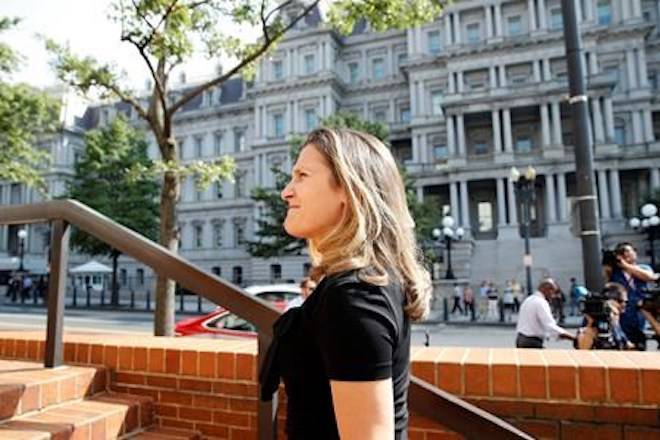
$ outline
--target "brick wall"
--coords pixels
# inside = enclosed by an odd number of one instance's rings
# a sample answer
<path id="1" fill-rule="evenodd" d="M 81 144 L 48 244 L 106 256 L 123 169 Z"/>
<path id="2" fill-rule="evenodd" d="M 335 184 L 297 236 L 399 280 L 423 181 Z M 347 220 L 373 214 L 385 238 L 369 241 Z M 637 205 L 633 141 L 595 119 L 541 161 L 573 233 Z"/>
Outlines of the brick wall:
<path id="1" fill-rule="evenodd" d="M 508 420 L 538 438 L 660 439 L 660 353 L 585 352 L 557 350 L 480 349 L 474 348 L 416 348 L 412 352 L 413 374 Z M 155 402 L 158 423 L 164 426 L 199 430 L 210 438 L 239 439 L 256 439 L 257 384 L 256 379 L 256 342 L 248 340 L 218 340 L 70 333 L 65 336 L 65 362 L 70 363 L 107 366 L 112 373 L 111 388 L 117 391 L 152 397 Z M 39 360 L 43 351 L 43 332 L 0 332 L 0 357 Z M 410 439 L 432 440 L 461 437 L 426 419 L 411 415 Z"/>

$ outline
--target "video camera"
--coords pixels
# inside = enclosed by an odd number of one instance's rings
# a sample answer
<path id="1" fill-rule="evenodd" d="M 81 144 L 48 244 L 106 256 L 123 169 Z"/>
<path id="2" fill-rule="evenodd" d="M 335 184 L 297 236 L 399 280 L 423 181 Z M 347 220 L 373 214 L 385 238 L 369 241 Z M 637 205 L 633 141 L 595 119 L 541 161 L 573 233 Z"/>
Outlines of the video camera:
<path id="1" fill-rule="evenodd" d="M 582 314 L 589 315 L 596 323 L 609 322 L 609 318 L 612 311 L 610 306 L 608 300 L 617 298 L 611 291 L 603 291 L 601 292 L 589 292 L 580 304 L 580 310 Z"/>

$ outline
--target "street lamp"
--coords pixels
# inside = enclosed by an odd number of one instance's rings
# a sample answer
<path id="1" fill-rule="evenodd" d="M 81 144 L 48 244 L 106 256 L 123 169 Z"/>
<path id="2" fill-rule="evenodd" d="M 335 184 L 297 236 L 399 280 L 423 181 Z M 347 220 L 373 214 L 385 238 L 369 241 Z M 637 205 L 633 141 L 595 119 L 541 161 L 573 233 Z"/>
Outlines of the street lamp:
<path id="1" fill-rule="evenodd" d="M 452 242 L 461 240 L 464 235 L 464 229 L 460 227 L 455 228 L 455 221 L 449 214 L 442 219 L 442 229 L 438 228 L 434 228 L 432 232 L 433 235 L 436 240 L 443 238 L 447 251 L 447 269 L 445 279 L 455 279 L 451 264 L 451 256 Z"/>
<path id="2" fill-rule="evenodd" d="M 18 238 L 19 242 L 19 257 L 20 261 L 19 266 L 19 272 L 24 272 L 24 257 L 25 241 L 27 237 L 28 233 L 25 229 L 20 229 L 17 233 Z"/>
<path id="3" fill-rule="evenodd" d="M 629 220 L 629 223 L 632 228 L 639 231 L 647 233 L 647 237 L 649 241 L 650 247 L 651 265 L 654 271 L 656 267 L 655 256 L 654 242 L 660 230 L 660 218 L 658 215 L 658 207 L 652 203 L 647 203 L 641 207 L 640 212 L 643 218 L 634 217 Z"/>
<path id="4" fill-rule="evenodd" d="M 520 201 L 522 205 L 522 220 L 525 252 L 523 262 L 526 272 L 526 279 L 528 296 L 532 294 L 532 279 L 531 274 L 532 258 L 530 250 L 531 207 L 535 200 L 536 193 L 535 191 L 536 171 L 530 164 L 523 174 L 515 167 L 511 167 L 510 178 L 515 187 L 516 196 Z"/>

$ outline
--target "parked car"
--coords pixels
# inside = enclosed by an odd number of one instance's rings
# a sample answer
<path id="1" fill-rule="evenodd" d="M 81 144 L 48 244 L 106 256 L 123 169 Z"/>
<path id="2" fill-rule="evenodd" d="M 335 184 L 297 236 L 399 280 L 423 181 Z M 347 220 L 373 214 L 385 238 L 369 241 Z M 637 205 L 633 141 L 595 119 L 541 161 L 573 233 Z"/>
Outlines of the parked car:
<path id="1" fill-rule="evenodd" d="M 186 319 L 178 322 L 175 327 L 175 335 L 182 336 L 203 335 L 213 337 L 229 337 L 256 338 L 256 329 L 254 325 L 221 307 L 217 307 L 214 311 L 205 315 Z M 301 295 L 300 287 L 295 284 L 275 284 L 271 285 L 260 285 L 250 286 L 245 289 L 247 293 L 269 302 L 282 311 L 286 309 L 286 305 Z"/>

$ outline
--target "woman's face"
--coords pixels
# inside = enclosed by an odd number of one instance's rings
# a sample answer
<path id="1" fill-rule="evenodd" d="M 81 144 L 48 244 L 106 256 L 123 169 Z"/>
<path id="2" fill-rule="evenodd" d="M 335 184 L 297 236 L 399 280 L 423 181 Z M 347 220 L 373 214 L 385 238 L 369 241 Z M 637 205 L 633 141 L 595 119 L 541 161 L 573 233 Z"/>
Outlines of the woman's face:
<path id="1" fill-rule="evenodd" d="M 284 227 L 287 233 L 295 237 L 316 241 L 320 240 L 334 227 L 340 222 L 346 205 L 346 198 L 345 191 L 335 181 L 331 167 L 324 155 L 313 144 L 304 147 L 293 168 L 291 180 L 283 190 L 281 196 L 288 206 Z"/>

